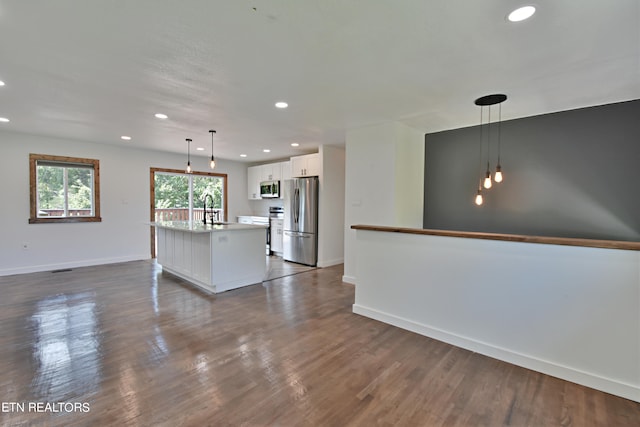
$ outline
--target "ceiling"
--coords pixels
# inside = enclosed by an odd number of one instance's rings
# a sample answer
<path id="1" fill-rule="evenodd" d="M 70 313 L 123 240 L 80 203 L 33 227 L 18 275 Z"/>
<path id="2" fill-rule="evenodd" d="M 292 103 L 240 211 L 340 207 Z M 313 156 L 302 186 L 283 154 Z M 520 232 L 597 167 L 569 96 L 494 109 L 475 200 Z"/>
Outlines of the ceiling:
<path id="1" fill-rule="evenodd" d="M 347 129 L 391 121 L 404 123 L 426 133 L 479 124 L 479 111 L 473 100 L 488 93 L 505 93 L 509 97 L 502 107 L 503 120 L 640 98 L 640 2 L 633 0 L 535 1 L 537 13 L 527 21 L 512 24 L 504 18 L 512 9 L 527 2 L 503 0 L 230 0 L 0 0 L 0 79 L 7 84 L 0 88 L 0 116 L 11 120 L 0 124 L 0 129 L 62 138 L 186 153 L 186 138 L 193 138 L 192 153 L 200 146 L 208 156 L 212 145 L 208 129 L 215 129 L 214 152 L 220 158 L 251 162 L 273 160 L 315 150 L 320 144 L 343 145 Z M 275 101 L 288 101 L 289 109 L 275 109 Z M 156 112 L 170 116 L 165 121 L 153 117 Z M 121 141 L 122 134 L 132 136 L 132 141 Z"/>

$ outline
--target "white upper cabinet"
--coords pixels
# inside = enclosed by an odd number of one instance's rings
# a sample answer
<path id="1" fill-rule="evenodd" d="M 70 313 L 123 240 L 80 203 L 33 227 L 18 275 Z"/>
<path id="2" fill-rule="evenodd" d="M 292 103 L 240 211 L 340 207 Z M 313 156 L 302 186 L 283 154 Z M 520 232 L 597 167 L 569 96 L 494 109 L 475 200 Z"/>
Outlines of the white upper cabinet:
<path id="1" fill-rule="evenodd" d="M 320 176 L 320 161 L 319 154 L 315 153 L 313 154 L 294 157 L 291 158 L 291 171 L 292 177 L 297 177 Z"/>
<path id="2" fill-rule="evenodd" d="M 291 173 L 291 164 L 290 160 L 285 162 L 281 162 L 281 169 L 280 190 L 280 199 L 284 199 L 284 182 L 285 180 L 289 180 L 292 178 Z"/>
<path id="3" fill-rule="evenodd" d="M 247 172 L 248 198 L 251 200 L 256 200 L 261 199 L 260 194 L 260 183 L 264 181 L 281 181 L 285 179 L 291 179 L 291 174 L 290 161 L 282 162 L 261 165 L 248 167 Z M 282 197 L 282 190 L 281 192 L 281 199 Z"/>
<path id="4" fill-rule="evenodd" d="M 274 163 L 248 167 L 247 172 L 248 200 L 260 200 L 260 183 L 264 181 L 281 181 L 280 198 L 284 198 L 282 189 L 283 181 L 295 177 L 319 176 L 320 172 L 320 165 L 319 154 L 315 153 L 314 154 L 292 157 L 290 161 Z"/>
<path id="5" fill-rule="evenodd" d="M 274 163 L 270 164 L 267 164 L 259 166 L 262 170 L 262 181 L 272 181 L 281 179 L 281 163 Z"/>
<path id="6" fill-rule="evenodd" d="M 291 167 L 291 161 L 281 162 L 281 181 L 287 180 L 292 178 Z"/>
<path id="7" fill-rule="evenodd" d="M 262 180 L 262 171 L 261 166 L 255 166 L 251 167 L 248 167 L 247 172 L 248 198 L 248 199 L 252 200 L 256 200 L 261 199 L 260 194 L 260 187 L 259 185 Z"/>

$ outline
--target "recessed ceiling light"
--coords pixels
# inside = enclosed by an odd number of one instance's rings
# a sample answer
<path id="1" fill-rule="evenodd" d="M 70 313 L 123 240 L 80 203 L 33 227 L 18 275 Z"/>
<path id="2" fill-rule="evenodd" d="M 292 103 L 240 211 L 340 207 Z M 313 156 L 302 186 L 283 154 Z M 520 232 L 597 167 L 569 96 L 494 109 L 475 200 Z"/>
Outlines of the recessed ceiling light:
<path id="1" fill-rule="evenodd" d="M 280 101 L 275 103 L 275 107 L 282 109 L 289 107 L 287 102 Z"/>
<path id="2" fill-rule="evenodd" d="M 241 155 L 239 156 L 244 158 L 248 156 L 245 154 L 239 154 Z"/>
<path id="3" fill-rule="evenodd" d="M 0 122 L 7 122 L 11 121 L 9 119 L 4 117 L 0 117 Z"/>
<path id="4" fill-rule="evenodd" d="M 535 13 L 536 9 L 534 6 L 524 6 L 517 9 L 513 11 L 508 15 L 507 19 L 512 22 L 519 22 L 527 19 L 531 17 Z"/>
<path id="5" fill-rule="evenodd" d="M 298 147 L 299 145 L 299 143 L 291 143 L 291 146 L 294 147 Z"/>
<path id="6" fill-rule="evenodd" d="M 197 147 L 196 150 L 199 151 L 204 151 L 204 148 L 202 147 Z"/>
<path id="7" fill-rule="evenodd" d="M 263 149 L 264 154 L 265 153 L 268 153 L 272 150 L 268 149 Z"/>
<path id="8" fill-rule="evenodd" d="M 166 119 L 169 117 L 166 115 L 161 113 L 157 113 L 156 115 L 155 113 L 155 117 L 161 119 Z"/>
<path id="9" fill-rule="evenodd" d="M 0 81 L 0 86 L 5 86 L 5 83 L 2 81 Z"/>
<path id="10" fill-rule="evenodd" d="M 129 136 L 124 135 L 120 137 L 123 140 L 128 140 L 126 141 L 133 139 Z"/>

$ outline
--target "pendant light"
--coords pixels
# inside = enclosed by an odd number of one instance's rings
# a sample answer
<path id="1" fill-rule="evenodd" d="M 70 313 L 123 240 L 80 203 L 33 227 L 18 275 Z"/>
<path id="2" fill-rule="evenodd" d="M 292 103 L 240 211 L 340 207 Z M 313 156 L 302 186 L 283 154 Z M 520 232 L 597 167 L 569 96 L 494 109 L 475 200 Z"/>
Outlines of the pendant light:
<path id="1" fill-rule="evenodd" d="M 500 133 L 501 111 L 501 103 L 507 99 L 507 96 L 503 94 L 492 94 L 477 98 L 474 104 L 481 107 L 480 130 L 480 163 L 482 166 L 482 157 L 483 129 L 484 125 L 483 120 L 483 107 L 487 106 L 489 107 L 487 127 L 487 168 L 484 177 L 480 173 L 480 183 L 476 197 L 476 204 L 481 205 L 483 201 L 481 192 L 483 185 L 485 189 L 490 189 L 492 186 L 490 163 L 491 128 L 491 106 L 499 103 L 498 138 L 498 159 L 494 179 L 497 184 L 503 181 L 502 169 L 500 162 Z"/>
<path id="2" fill-rule="evenodd" d="M 211 153 L 210 168 L 213 169 L 215 168 L 215 159 L 213 153 L 213 136 L 216 131 L 214 130 L 209 130 L 209 132 L 211 135 Z"/>
<path id="3" fill-rule="evenodd" d="M 499 183 L 503 181 L 503 177 L 502 172 L 500 160 L 501 144 L 501 102 L 499 105 L 499 109 L 498 132 L 498 156 L 495 174 L 494 175 L 494 179 L 496 183 Z"/>
<path id="4" fill-rule="evenodd" d="M 192 139 L 187 138 L 186 141 L 188 144 L 188 160 L 187 164 L 186 173 L 191 173 L 192 171 L 190 159 L 190 144 L 192 140 Z"/>
<path id="5" fill-rule="evenodd" d="M 484 180 L 483 185 L 485 189 L 490 189 L 492 186 L 491 174 L 489 168 L 489 162 L 487 165 L 487 169 Z"/>
<path id="6" fill-rule="evenodd" d="M 492 185 L 490 166 L 490 155 L 491 131 L 490 127 L 491 121 L 491 108 L 489 107 L 488 115 L 487 134 L 487 167 L 484 180 L 483 185 L 485 189 L 491 189 Z"/>
<path id="7" fill-rule="evenodd" d="M 479 206 L 483 204 L 482 187 L 482 182 L 480 178 L 477 191 L 475 198 L 475 204 Z M 482 168 L 482 151 L 483 133 L 483 129 L 480 125 L 480 134 L 479 157 L 479 174 L 481 174 Z M 483 115 L 483 109 L 481 105 L 480 116 L 480 123 L 482 123 Z"/>
<path id="8" fill-rule="evenodd" d="M 477 193 L 475 199 L 475 204 L 479 206 L 483 204 L 483 197 L 481 192 L 481 188 L 478 188 Z"/>

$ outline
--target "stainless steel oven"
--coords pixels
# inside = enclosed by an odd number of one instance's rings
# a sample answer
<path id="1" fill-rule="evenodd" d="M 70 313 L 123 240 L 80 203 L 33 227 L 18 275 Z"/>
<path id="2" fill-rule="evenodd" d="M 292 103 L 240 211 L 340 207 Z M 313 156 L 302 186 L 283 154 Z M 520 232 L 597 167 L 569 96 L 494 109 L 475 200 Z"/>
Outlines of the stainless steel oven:
<path id="1" fill-rule="evenodd" d="M 271 254 L 282 255 L 283 249 L 283 220 L 284 208 L 277 206 L 272 206 L 269 208 L 270 230 L 270 239 L 269 241 Z"/>

